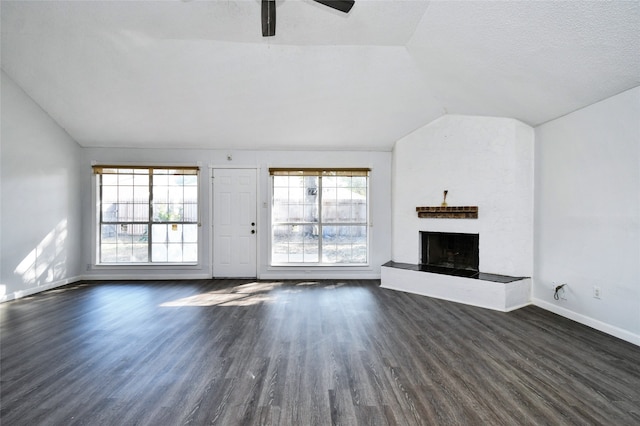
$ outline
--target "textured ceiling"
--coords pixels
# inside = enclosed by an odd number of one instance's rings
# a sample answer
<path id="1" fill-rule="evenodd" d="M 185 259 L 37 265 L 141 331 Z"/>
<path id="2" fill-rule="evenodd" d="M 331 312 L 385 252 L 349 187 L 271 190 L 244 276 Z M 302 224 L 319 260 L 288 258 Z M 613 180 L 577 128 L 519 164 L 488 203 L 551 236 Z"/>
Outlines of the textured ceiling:
<path id="1" fill-rule="evenodd" d="M 390 150 L 395 141 L 445 113 L 514 117 L 534 126 L 640 84 L 640 2 L 448 2 L 358 0 L 348 16 L 309 0 L 278 0 L 276 37 L 261 37 L 259 0 L 181 1 L 1 1 L 2 59 L 2 69 L 83 146 L 168 147 L 238 149 L 311 149 Z"/>

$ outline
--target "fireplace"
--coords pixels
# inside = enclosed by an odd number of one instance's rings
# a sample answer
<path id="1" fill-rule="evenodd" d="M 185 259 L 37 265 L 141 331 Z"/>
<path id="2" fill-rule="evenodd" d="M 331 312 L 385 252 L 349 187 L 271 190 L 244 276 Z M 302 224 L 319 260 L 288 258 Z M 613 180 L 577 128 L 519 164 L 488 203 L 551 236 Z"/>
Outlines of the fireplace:
<path id="1" fill-rule="evenodd" d="M 526 277 L 507 276 L 493 273 L 479 272 L 479 234 L 431 232 L 419 232 L 419 264 L 390 261 L 384 264 L 381 269 L 381 287 L 396 290 L 507 312 L 529 304 L 531 291 L 531 279 Z"/>
<path id="2" fill-rule="evenodd" d="M 420 231 L 420 245 L 421 249 L 420 258 L 420 268 L 425 271 L 472 277 L 477 275 L 479 271 L 479 234 L 474 234 L 431 232 Z"/>

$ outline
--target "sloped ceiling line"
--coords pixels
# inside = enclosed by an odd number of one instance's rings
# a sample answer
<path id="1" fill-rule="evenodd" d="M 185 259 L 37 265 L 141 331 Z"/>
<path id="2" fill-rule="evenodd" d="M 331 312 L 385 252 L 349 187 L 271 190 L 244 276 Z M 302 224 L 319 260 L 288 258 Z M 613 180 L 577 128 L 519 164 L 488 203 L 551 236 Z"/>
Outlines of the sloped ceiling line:
<path id="1" fill-rule="evenodd" d="M 261 36 L 259 3 L 255 0 L 197 1 L 146 1 L 118 2 L 97 0 L 84 2 L 43 2 L 1 1 L 2 69 L 83 146 L 111 147 L 370 150 L 390 151 L 397 140 L 446 113 L 512 117 L 534 126 L 640 84 L 640 1 L 604 2 L 460 2 L 381 0 L 359 0 L 347 16 L 307 0 L 287 0 L 278 3 L 278 34 L 266 39 Z"/>

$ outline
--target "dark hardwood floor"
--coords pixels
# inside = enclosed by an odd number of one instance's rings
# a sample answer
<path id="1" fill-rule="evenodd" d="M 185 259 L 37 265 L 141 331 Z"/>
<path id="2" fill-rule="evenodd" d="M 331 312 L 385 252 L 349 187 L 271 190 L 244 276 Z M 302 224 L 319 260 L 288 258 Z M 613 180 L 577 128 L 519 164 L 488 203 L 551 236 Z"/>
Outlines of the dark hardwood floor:
<path id="1" fill-rule="evenodd" d="M 257 282 L 249 280 L 204 280 L 200 281 L 100 282 L 72 285 L 1 305 L 0 418 L 2 425 L 262 425 L 341 425 L 449 425 L 586 424 L 621 425 L 640 424 L 640 348 L 535 307 L 502 313 L 379 288 L 379 281 L 317 281 Z"/>

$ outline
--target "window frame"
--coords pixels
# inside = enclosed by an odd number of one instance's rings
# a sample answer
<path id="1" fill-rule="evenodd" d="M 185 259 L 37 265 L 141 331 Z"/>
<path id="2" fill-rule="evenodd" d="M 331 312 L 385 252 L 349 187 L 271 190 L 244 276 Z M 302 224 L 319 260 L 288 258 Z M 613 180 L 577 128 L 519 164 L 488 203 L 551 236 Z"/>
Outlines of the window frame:
<path id="1" fill-rule="evenodd" d="M 95 204 L 94 240 L 92 245 L 94 252 L 94 266 L 111 268 L 116 267 L 149 267 L 153 268 L 172 267 L 193 267 L 199 265 L 202 250 L 201 219 L 201 189 L 200 166 L 170 165 L 137 165 L 120 164 L 118 165 L 92 165 L 92 174 L 95 178 L 94 184 Z M 129 221 L 109 220 L 104 221 L 102 208 L 103 200 L 103 193 L 102 174 L 113 174 L 104 171 L 113 169 L 122 170 L 147 170 L 148 182 L 147 187 L 149 191 L 146 206 L 148 212 L 146 221 L 142 221 L 133 219 Z M 185 171 L 184 176 L 196 176 L 196 200 L 195 213 L 196 217 L 194 221 L 184 220 L 154 220 L 153 180 L 154 170 L 166 170 Z M 110 262 L 102 260 L 102 225 L 122 226 L 135 225 L 143 225 L 147 227 L 146 239 L 147 260 L 142 262 L 126 261 L 117 261 Z M 162 224 L 169 226 L 196 225 L 196 255 L 194 261 L 154 261 L 152 254 L 153 237 L 152 226 Z M 182 244 L 184 249 L 184 238 L 182 234 Z M 186 185 L 182 185 L 183 190 Z"/>
<path id="2" fill-rule="evenodd" d="M 302 168 L 296 167 L 290 168 L 269 168 L 269 187 L 270 191 L 269 216 L 269 244 L 268 253 L 269 267 L 277 268 L 282 267 L 295 267 L 344 268 L 370 267 L 371 258 L 371 207 L 370 196 L 371 168 Z M 282 222 L 274 223 L 274 209 L 275 205 L 274 192 L 274 176 L 318 176 L 318 222 Z M 366 206 L 365 210 L 366 218 L 364 222 L 323 222 L 322 201 L 323 188 L 322 177 L 339 177 L 341 176 L 361 176 L 366 178 Z M 288 225 L 309 225 L 318 226 L 318 262 L 274 262 L 273 256 L 274 244 L 273 232 L 274 226 L 285 226 Z M 366 231 L 366 258 L 364 262 L 360 263 L 334 262 L 334 263 L 323 262 L 323 227 L 332 227 L 336 226 L 364 226 Z"/>

